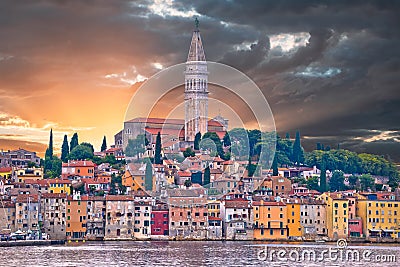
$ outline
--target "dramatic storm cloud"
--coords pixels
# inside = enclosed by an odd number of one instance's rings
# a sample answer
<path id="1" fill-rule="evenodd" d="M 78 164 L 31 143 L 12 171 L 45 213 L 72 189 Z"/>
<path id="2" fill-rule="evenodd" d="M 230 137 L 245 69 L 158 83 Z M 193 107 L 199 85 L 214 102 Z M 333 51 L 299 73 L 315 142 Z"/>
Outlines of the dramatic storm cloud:
<path id="1" fill-rule="evenodd" d="M 49 125 L 60 135 L 78 131 L 84 140 L 92 141 L 97 148 L 104 133 L 110 141 L 121 127 L 127 105 L 138 84 L 161 69 L 185 61 L 193 27 L 193 17 L 198 16 L 207 59 L 228 64 L 244 72 L 258 84 L 269 102 L 275 117 L 277 129 L 281 134 L 299 129 L 306 138 L 304 144 L 310 149 L 318 142 L 335 147 L 339 144 L 345 148 L 388 155 L 400 162 L 399 124 L 400 114 L 400 28 L 400 1 L 220 1 L 208 0 L 188 2 L 175 0 L 165 1 L 10 1 L 0 1 L 0 130 L 0 140 L 23 140 L 46 143 Z"/>

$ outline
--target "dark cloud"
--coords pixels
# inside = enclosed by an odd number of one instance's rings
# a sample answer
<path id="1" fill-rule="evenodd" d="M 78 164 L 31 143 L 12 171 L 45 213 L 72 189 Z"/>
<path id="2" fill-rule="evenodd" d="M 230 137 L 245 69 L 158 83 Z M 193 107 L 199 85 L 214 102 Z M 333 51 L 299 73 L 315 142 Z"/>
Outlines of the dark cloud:
<path id="1" fill-rule="evenodd" d="M 400 112 L 400 49 L 400 1 L 347 1 L 343 0 L 331 1 L 220 1 L 208 0 L 188 2 L 175 0 L 173 8 L 186 14 L 193 10 L 200 14 L 200 26 L 207 59 L 226 63 L 243 71 L 257 83 L 271 105 L 279 132 L 293 132 L 297 129 L 310 138 L 304 141 L 308 147 L 312 147 L 316 140 L 334 145 L 338 143 L 353 149 L 388 154 L 400 161 L 400 154 L 392 147 L 398 147 L 397 139 L 378 140 L 371 142 L 362 141 L 375 135 L 380 131 L 399 130 Z M 1 97 L 24 96 L 47 90 L 53 94 L 57 85 L 72 81 L 77 84 L 96 79 L 111 73 L 124 73 L 133 65 L 141 75 L 150 76 L 156 72 L 151 63 L 158 62 L 166 66 L 182 62 L 186 59 L 193 22 L 193 17 L 184 17 L 166 13 L 162 16 L 150 11 L 151 1 L 10 1 L 0 1 L 0 85 Z M 297 32 L 310 33 L 308 44 L 288 52 L 271 47 L 271 36 Z M 243 44 L 253 44 L 248 48 L 243 48 Z"/>

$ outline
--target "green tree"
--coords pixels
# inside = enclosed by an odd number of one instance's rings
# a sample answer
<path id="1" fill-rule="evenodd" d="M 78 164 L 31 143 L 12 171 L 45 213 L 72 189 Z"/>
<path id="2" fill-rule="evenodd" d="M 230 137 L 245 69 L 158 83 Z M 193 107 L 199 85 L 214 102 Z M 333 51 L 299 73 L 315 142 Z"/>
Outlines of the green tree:
<path id="1" fill-rule="evenodd" d="M 67 162 L 69 153 L 69 148 L 67 136 L 68 135 L 64 135 L 64 138 L 61 149 L 61 159 L 63 162 Z"/>
<path id="2" fill-rule="evenodd" d="M 153 188 L 153 174 L 152 165 L 149 159 L 146 164 L 145 175 L 145 190 L 151 191 Z"/>
<path id="3" fill-rule="evenodd" d="M 251 158 L 249 156 L 248 164 L 246 169 L 248 170 L 248 175 L 249 177 L 253 177 L 254 174 L 257 168 L 257 165 L 256 164 L 252 164 Z"/>
<path id="4" fill-rule="evenodd" d="M 298 131 L 296 131 L 296 135 L 294 144 L 293 145 L 293 162 L 299 165 L 299 164 L 304 163 L 304 151 L 301 145 L 300 134 L 300 132 Z"/>
<path id="5" fill-rule="evenodd" d="M 368 189 L 373 190 L 375 189 L 375 181 L 373 177 L 369 174 L 364 174 L 360 176 L 359 179 L 362 191 L 367 191 Z"/>
<path id="6" fill-rule="evenodd" d="M 93 145 L 87 142 L 83 142 L 79 145 L 84 146 L 88 147 L 91 151 L 93 155 L 94 152 L 94 148 Z"/>
<path id="7" fill-rule="evenodd" d="M 199 132 L 197 133 L 196 133 L 194 141 L 194 150 L 198 150 L 200 149 L 199 146 L 201 139 L 201 133 Z"/>
<path id="8" fill-rule="evenodd" d="M 192 147 L 187 147 L 185 151 L 184 150 L 183 154 L 185 158 L 190 157 L 191 157 L 195 156 L 195 152 L 190 148 Z"/>
<path id="9" fill-rule="evenodd" d="M 210 184 L 211 173 L 210 172 L 210 168 L 211 167 L 207 166 L 204 171 L 204 174 L 203 185 L 207 185 Z"/>
<path id="10" fill-rule="evenodd" d="M 318 142 L 316 145 L 316 150 L 322 150 L 321 143 Z"/>
<path id="11" fill-rule="evenodd" d="M 309 177 L 306 181 L 307 188 L 311 190 L 315 190 L 320 191 L 320 187 L 318 183 L 319 181 L 318 177 L 314 176 L 310 178 Z"/>
<path id="12" fill-rule="evenodd" d="M 226 132 L 223 138 L 223 144 L 225 147 L 229 147 L 231 146 L 231 142 L 230 137 L 228 132 Z"/>
<path id="13" fill-rule="evenodd" d="M 207 142 L 203 142 L 202 145 L 201 149 L 207 149 L 212 151 L 210 151 L 211 153 L 209 154 L 214 154 L 211 152 L 216 152 L 219 156 L 223 158 L 224 156 L 224 152 L 222 147 L 222 143 L 218 135 L 214 132 L 208 132 L 203 135 L 202 140 L 204 140 Z M 213 144 L 209 141 L 212 141 L 215 146 L 216 150 L 217 151 L 213 151 L 213 146 L 210 144 Z"/>
<path id="14" fill-rule="evenodd" d="M 68 157 L 69 159 L 74 160 L 80 160 L 93 159 L 94 155 L 93 156 L 93 152 L 89 146 L 85 145 L 79 145 L 72 149 Z"/>
<path id="15" fill-rule="evenodd" d="M 344 174 L 342 171 L 338 171 L 336 170 L 332 173 L 332 177 L 331 177 L 329 182 L 330 190 L 333 191 L 340 191 L 345 189 L 344 181 L 345 179 Z"/>
<path id="16" fill-rule="evenodd" d="M 121 194 L 121 195 L 125 194 L 126 190 L 126 188 L 122 183 L 122 179 L 121 175 L 118 175 L 112 174 L 111 177 L 110 191 L 110 195 L 116 195 Z"/>
<path id="17" fill-rule="evenodd" d="M 145 151 L 145 146 L 147 145 L 148 141 L 145 135 L 139 135 L 134 139 L 130 139 L 128 140 L 128 144 L 125 150 L 125 155 L 129 157 L 135 157 L 139 158 L 141 154 L 143 154 Z"/>
<path id="18" fill-rule="evenodd" d="M 278 166 L 277 157 L 275 156 L 272 164 L 273 176 L 278 176 L 279 174 L 278 170 Z"/>
<path id="19" fill-rule="evenodd" d="M 355 175 L 350 175 L 348 179 L 350 187 L 353 189 L 356 189 L 357 185 L 357 183 L 359 180 L 359 178 Z"/>
<path id="20" fill-rule="evenodd" d="M 28 168 L 32 168 L 37 167 L 36 163 L 31 161 L 30 160 L 27 164 Z"/>
<path id="21" fill-rule="evenodd" d="M 249 155 L 252 157 L 258 154 L 259 155 L 255 149 L 254 149 L 256 144 L 261 141 L 261 131 L 256 129 L 254 130 L 247 131 L 249 144 Z"/>
<path id="22" fill-rule="evenodd" d="M 104 136 L 103 139 L 101 147 L 101 151 L 103 152 L 108 149 L 107 148 L 106 136 Z"/>
<path id="23" fill-rule="evenodd" d="M 162 148 L 161 141 L 161 136 L 159 131 L 156 138 L 155 150 L 154 163 L 157 164 L 162 164 L 161 152 Z"/>
<path id="24" fill-rule="evenodd" d="M 52 159 L 53 155 L 53 135 L 52 130 L 51 128 L 49 140 L 49 145 L 47 149 L 45 154 L 45 158 L 49 158 Z"/>
<path id="25" fill-rule="evenodd" d="M 78 134 L 76 133 L 74 133 L 71 139 L 70 144 L 70 151 L 72 151 L 75 147 L 79 145 L 78 138 Z"/>
<path id="26" fill-rule="evenodd" d="M 320 172 L 320 190 L 318 191 L 322 192 L 322 193 L 327 191 L 327 182 L 326 171 L 325 162 L 326 161 L 322 160 Z"/>

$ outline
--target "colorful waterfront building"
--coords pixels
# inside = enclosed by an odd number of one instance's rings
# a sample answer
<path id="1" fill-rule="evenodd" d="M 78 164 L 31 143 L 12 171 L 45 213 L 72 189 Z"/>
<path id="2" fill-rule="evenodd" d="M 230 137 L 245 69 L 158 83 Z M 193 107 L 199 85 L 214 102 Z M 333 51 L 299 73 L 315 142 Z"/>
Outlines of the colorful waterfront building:
<path id="1" fill-rule="evenodd" d="M 358 200 L 357 205 L 357 216 L 361 218 L 362 222 L 363 232 L 366 237 L 385 237 L 400 238 L 400 201 L 395 200 L 394 198 L 390 199 L 385 199 L 381 198 L 378 194 L 366 194 L 367 198 L 365 199 Z"/>
<path id="2" fill-rule="evenodd" d="M 149 239 L 151 234 L 151 224 L 150 226 L 151 218 L 152 206 L 151 201 L 140 200 L 134 202 L 135 209 L 134 218 L 134 233 L 133 231 L 134 238 L 139 239 Z"/>
<path id="3" fill-rule="evenodd" d="M 12 232 L 16 230 L 15 226 L 16 207 L 14 202 L 8 201 L 0 200 L 0 230 L 5 229 L 10 229 Z"/>
<path id="4" fill-rule="evenodd" d="M 106 214 L 105 239 L 133 239 L 134 218 L 135 214 L 134 200 L 133 196 L 123 195 L 106 195 Z"/>
<path id="5" fill-rule="evenodd" d="M 89 196 L 87 204 L 87 227 L 86 238 L 89 240 L 101 240 L 105 237 L 106 214 L 106 198 L 101 196 Z"/>
<path id="6" fill-rule="evenodd" d="M 202 188 L 192 188 L 188 189 L 177 189 L 167 190 L 168 198 L 170 223 L 169 228 L 170 237 L 181 239 L 203 239 L 207 237 L 208 221 L 208 207 L 206 190 Z"/>
<path id="7" fill-rule="evenodd" d="M 248 199 L 242 198 L 236 198 L 232 199 L 223 199 L 221 202 L 221 217 L 223 225 L 223 235 L 226 239 L 231 240 L 243 240 L 252 239 L 253 233 L 253 227 L 252 208 L 251 203 Z"/>
<path id="8" fill-rule="evenodd" d="M 253 202 L 254 229 L 254 239 L 259 240 L 283 240 L 287 239 L 288 230 L 287 227 L 287 208 L 285 203 L 281 202 L 274 202 L 261 200 Z"/>
<path id="9" fill-rule="evenodd" d="M 66 236 L 68 240 L 82 240 L 86 238 L 87 224 L 87 206 L 88 196 L 82 196 L 78 193 L 76 194 L 67 196 L 67 203 L 66 210 L 67 208 L 66 217 L 67 215 L 66 224 L 67 224 L 66 231 Z"/>
<path id="10" fill-rule="evenodd" d="M 39 195 L 35 194 L 21 194 L 16 197 L 15 213 L 16 211 L 15 222 L 15 229 L 27 232 L 28 230 L 35 231 L 39 231 L 39 211 L 40 207 L 39 199 Z"/>
<path id="11" fill-rule="evenodd" d="M 151 215 L 151 235 L 154 236 L 168 236 L 169 234 L 169 212 L 168 205 L 165 203 L 161 202 L 157 202 L 156 204 L 152 206 Z"/>
<path id="12" fill-rule="evenodd" d="M 287 219 L 288 235 L 289 239 L 297 238 L 302 237 L 303 233 L 302 229 L 300 212 L 301 210 L 301 200 L 299 199 L 288 199 L 286 203 L 287 213 Z"/>
<path id="13" fill-rule="evenodd" d="M 313 240 L 319 237 L 326 236 L 328 233 L 326 229 L 326 203 L 322 200 L 317 200 L 313 198 L 307 198 L 302 201 L 300 208 L 300 219 L 302 231 L 302 236 L 306 238 Z"/>
<path id="14" fill-rule="evenodd" d="M 324 201 L 326 204 L 326 222 L 327 236 L 331 239 L 336 240 L 342 238 L 346 238 L 348 235 L 348 226 L 349 216 L 348 218 L 349 210 L 348 212 L 349 204 L 349 200 L 343 197 L 341 193 L 333 193 L 327 192 L 319 196 L 318 199 Z"/>
<path id="15" fill-rule="evenodd" d="M 66 237 L 66 211 L 67 197 L 66 193 L 42 193 L 41 196 L 40 203 L 41 207 L 40 211 L 43 217 L 42 229 L 42 233 L 48 234 L 49 238 L 57 240 L 64 240 Z"/>

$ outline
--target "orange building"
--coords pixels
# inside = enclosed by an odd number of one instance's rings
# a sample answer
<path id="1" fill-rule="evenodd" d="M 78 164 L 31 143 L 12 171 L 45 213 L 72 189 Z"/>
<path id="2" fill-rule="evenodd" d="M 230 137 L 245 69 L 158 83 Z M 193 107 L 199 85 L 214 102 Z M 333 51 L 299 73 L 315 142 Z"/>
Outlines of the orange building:
<path id="1" fill-rule="evenodd" d="M 67 217 L 66 221 L 67 225 L 66 230 L 66 235 L 68 240 L 80 240 L 85 239 L 86 235 L 87 223 L 87 206 L 88 196 L 73 195 L 75 196 L 67 196 Z"/>
<path id="2" fill-rule="evenodd" d="M 91 161 L 87 161 L 85 160 L 83 161 L 69 161 L 66 163 L 62 163 L 62 178 L 65 179 L 70 177 L 74 177 L 78 176 L 82 178 L 94 178 L 95 168 L 96 165 Z"/>
<path id="3" fill-rule="evenodd" d="M 274 240 L 287 238 L 287 208 L 285 204 L 281 202 L 267 202 L 262 200 L 260 201 L 253 202 L 254 226 L 254 239 L 263 240 L 273 239 Z"/>

